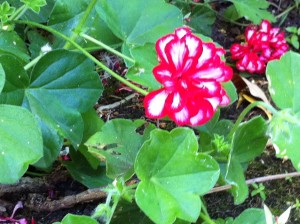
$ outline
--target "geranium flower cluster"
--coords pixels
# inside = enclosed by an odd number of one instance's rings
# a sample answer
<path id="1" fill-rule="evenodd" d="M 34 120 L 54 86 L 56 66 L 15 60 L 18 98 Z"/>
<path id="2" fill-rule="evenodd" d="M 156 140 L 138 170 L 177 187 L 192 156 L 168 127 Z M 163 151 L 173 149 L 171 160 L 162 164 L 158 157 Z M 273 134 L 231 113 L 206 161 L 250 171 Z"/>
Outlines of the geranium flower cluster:
<path id="1" fill-rule="evenodd" d="M 280 32 L 280 28 L 273 28 L 268 20 L 263 20 L 259 27 L 253 25 L 247 27 L 245 31 L 246 43 L 242 44 L 233 44 L 230 49 L 232 55 L 232 59 L 237 61 L 236 66 L 238 70 L 242 71 L 246 71 L 250 73 L 262 74 L 265 72 L 266 66 L 268 62 L 275 59 L 279 59 L 289 48 L 284 37 L 284 32 Z"/>
<path id="2" fill-rule="evenodd" d="M 205 43 L 198 37 L 192 34 L 189 28 L 183 27 L 175 30 L 175 33 L 164 36 L 157 41 L 156 46 L 156 50 L 158 55 L 159 65 L 153 69 L 153 73 L 157 81 L 161 83 L 163 87 L 150 93 L 145 97 L 144 102 L 146 116 L 150 118 L 162 118 L 166 116 L 173 120 L 179 125 L 189 125 L 196 126 L 204 124 L 211 119 L 219 106 L 224 106 L 229 104 L 230 100 L 220 82 L 228 82 L 232 77 L 232 69 L 221 60 L 221 56 L 225 53 L 224 49 L 218 48 L 212 43 Z"/>

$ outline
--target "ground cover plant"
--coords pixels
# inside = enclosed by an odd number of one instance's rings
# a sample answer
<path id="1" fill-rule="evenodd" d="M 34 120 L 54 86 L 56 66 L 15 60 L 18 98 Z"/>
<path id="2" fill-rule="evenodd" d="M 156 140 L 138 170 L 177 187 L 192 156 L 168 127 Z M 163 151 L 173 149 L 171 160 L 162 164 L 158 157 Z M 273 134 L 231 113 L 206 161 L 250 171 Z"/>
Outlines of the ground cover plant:
<path id="1" fill-rule="evenodd" d="M 279 179 L 292 182 L 291 177 L 299 176 L 300 164 L 299 142 L 300 128 L 299 76 L 300 60 L 298 41 L 300 24 L 291 24 L 284 29 L 279 27 L 287 20 L 290 13 L 294 13 L 299 18 L 299 1 L 235 0 L 212 1 L 172 0 L 131 1 L 85 0 L 72 1 L 68 0 L 10 0 L 0 2 L 0 136 L 0 223 L 54 223 L 58 224 L 87 223 L 178 223 L 233 224 L 257 223 L 278 224 L 289 223 L 290 213 L 297 212 L 300 206 L 297 198 L 283 209 L 268 207 L 264 182 Z M 262 198 L 259 205 L 249 207 L 235 215 L 218 215 L 217 211 L 210 213 L 215 201 L 208 196 L 224 190 L 237 206 L 250 197 Z M 276 156 L 280 162 L 287 161 L 295 172 L 264 175 L 253 175 L 254 179 L 247 178 L 247 170 L 257 159 L 267 154 Z M 75 214 L 71 212 L 58 220 L 52 221 L 51 215 L 23 215 L 18 213 L 22 208 L 38 212 L 59 210 L 95 200 L 86 213 L 81 207 Z M 108 112 L 133 100 L 131 109 L 121 115 Z M 238 27 L 238 31 L 222 36 L 225 28 L 230 25 Z M 62 199 L 57 193 L 58 182 L 67 194 Z M 217 22 L 223 26 L 218 36 L 214 27 Z M 7 199 L 13 195 L 19 202 L 13 204 Z M 267 84 L 266 89 L 260 84 L 262 80 Z M 19 193 L 28 192 L 28 199 Z M 41 198 L 39 192 L 43 192 L 47 199 Z M 118 98 L 116 102 L 111 99 L 112 94 Z"/>

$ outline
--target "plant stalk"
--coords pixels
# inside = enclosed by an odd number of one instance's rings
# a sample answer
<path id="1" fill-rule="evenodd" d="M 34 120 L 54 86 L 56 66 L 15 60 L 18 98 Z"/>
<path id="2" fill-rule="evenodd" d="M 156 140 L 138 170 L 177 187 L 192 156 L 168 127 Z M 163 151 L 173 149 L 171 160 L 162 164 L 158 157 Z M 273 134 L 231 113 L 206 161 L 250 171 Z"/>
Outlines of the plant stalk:
<path id="1" fill-rule="evenodd" d="M 60 37 L 69 42 L 76 48 L 82 52 L 86 57 L 90 59 L 101 68 L 115 78 L 129 87 L 134 90 L 138 92 L 143 95 L 147 95 L 148 93 L 147 91 L 133 84 L 110 69 L 91 55 L 91 54 L 78 44 L 70 38 L 59 32 L 54 29 L 51 28 L 41 24 L 30 21 L 12 21 L 19 24 L 24 24 L 34 26 L 48 31 Z"/>
<path id="2" fill-rule="evenodd" d="M 69 38 L 73 41 L 75 41 L 76 37 L 82 32 L 82 28 L 85 24 L 92 10 L 97 2 L 97 0 L 92 0 L 89 5 L 80 21 L 74 30 L 71 37 Z M 69 49 L 71 46 L 71 42 L 67 42 L 64 47 L 64 49 Z"/>
<path id="3" fill-rule="evenodd" d="M 237 129 L 244 118 L 250 110 L 257 106 L 261 106 L 267 109 L 274 114 L 278 113 L 277 112 L 277 110 L 272 106 L 271 105 L 261 101 L 255 101 L 247 106 L 242 112 L 239 116 L 235 123 L 230 132 L 227 136 L 227 139 L 230 139 L 233 135 Z"/>
<path id="4" fill-rule="evenodd" d="M 208 224 L 216 224 L 216 223 L 203 213 L 201 212 L 199 217 Z"/>
<path id="5" fill-rule="evenodd" d="M 16 20 L 19 19 L 27 10 L 28 8 L 25 4 L 23 5 L 16 10 L 9 18 L 8 21 Z"/>
<path id="6" fill-rule="evenodd" d="M 84 38 L 98 45 L 104 49 L 105 49 L 110 52 L 130 62 L 134 64 L 135 62 L 135 60 L 119 52 L 100 41 L 86 34 L 82 33 L 79 34 L 79 35 Z"/>

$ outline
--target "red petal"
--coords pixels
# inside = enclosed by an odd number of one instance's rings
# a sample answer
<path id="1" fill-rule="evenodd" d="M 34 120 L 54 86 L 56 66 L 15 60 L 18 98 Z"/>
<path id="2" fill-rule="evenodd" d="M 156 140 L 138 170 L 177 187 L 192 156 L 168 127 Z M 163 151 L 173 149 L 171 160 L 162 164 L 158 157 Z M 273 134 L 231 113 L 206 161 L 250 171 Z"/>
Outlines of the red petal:
<path id="1" fill-rule="evenodd" d="M 203 43 L 202 46 L 203 46 L 203 50 L 201 55 L 199 59 L 197 64 L 197 68 L 199 68 L 203 66 L 203 65 L 207 63 L 208 60 L 212 58 L 215 52 L 215 45 L 211 43 Z"/>
<path id="2" fill-rule="evenodd" d="M 180 126 L 189 124 L 190 113 L 189 112 L 187 108 L 188 107 L 184 107 L 181 111 L 173 113 L 172 112 L 169 116 L 176 124 Z"/>
<path id="3" fill-rule="evenodd" d="M 146 116 L 149 118 L 161 118 L 167 115 L 167 109 L 165 106 L 165 102 L 169 94 L 167 92 L 164 88 L 157 90 L 149 93 L 144 99 L 144 104 Z"/>
<path id="4" fill-rule="evenodd" d="M 183 109 L 184 106 L 186 101 L 184 94 L 178 91 L 176 91 L 169 95 L 167 99 L 165 105 L 167 109 L 168 107 L 169 113 L 177 112 Z"/>
<path id="5" fill-rule="evenodd" d="M 246 46 L 239 44 L 236 43 L 234 44 L 230 47 L 230 51 L 232 56 L 232 59 L 235 60 L 239 59 L 245 56 L 245 54 L 249 52 L 249 46 Z"/>
<path id="6" fill-rule="evenodd" d="M 202 41 L 197 37 L 193 35 L 187 35 L 182 39 L 184 40 L 189 51 L 189 57 L 196 57 L 198 60 L 198 58 L 202 53 Z"/>
<path id="7" fill-rule="evenodd" d="M 168 60 L 165 52 L 165 48 L 166 46 L 170 41 L 175 39 L 176 37 L 175 35 L 171 34 L 165 36 L 160 38 L 156 43 L 156 49 L 159 59 L 164 62 L 168 63 Z"/>
<path id="8" fill-rule="evenodd" d="M 169 63 L 172 67 L 173 68 L 180 73 L 185 64 L 186 59 L 187 61 L 188 53 L 189 55 L 188 49 L 183 41 L 177 40 L 172 40 L 167 44 L 165 49 L 166 55 L 168 59 Z"/>
<path id="9" fill-rule="evenodd" d="M 155 67 L 154 66 L 153 72 L 154 76 L 158 82 L 162 83 L 165 87 L 168 86 L 173 85 L 173 84 L 169 82 L 172 82 L 172 72 L 168 69 L 170 69 L 168 64 L 161 63 L 161 64 Z"/>
<path id="10" fill-rule="evenodd" d="M 198 111 L 195 115 L 190 118 L 189 123 L 189 124 L 193 126 L 197 126 L 202 125 L 206 123 L 213 117 L 214 113 L 214 111 L 212 105 L 206 100 L 201 100 L 198 105 L 199 105 Z"/>
<path id="11" fill-rule="evenodd" d="M 190 34 L 191 34 L 191 30 L 189 28 L 185 27 L 181 27 L 176 29 L 175 30 L 175 35 L 180 39 L 184 37 L 185 35 Z"/>
<path id="12" fill-rule="evenodd" d="M 271 29 L 271 25 L 269 21 L 267 20 L 263 20 L 260 25 L 260 31 L 263 32 L 269 33 Z"/>

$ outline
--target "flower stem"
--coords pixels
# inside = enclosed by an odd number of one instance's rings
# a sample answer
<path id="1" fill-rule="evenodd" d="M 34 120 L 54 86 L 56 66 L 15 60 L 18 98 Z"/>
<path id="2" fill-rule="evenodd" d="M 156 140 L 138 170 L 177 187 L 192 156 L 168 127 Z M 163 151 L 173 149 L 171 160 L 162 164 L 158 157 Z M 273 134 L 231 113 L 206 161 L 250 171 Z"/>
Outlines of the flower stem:
<path id="1" fill-rule="evenodd" d="M 9 18 L 8 21 L 16 20 L 19 19 L 27 10 L 28 8 L 25 4 L 23 5 L 16 10 Z"/>
<path id="2" fill-rule="evenodd" d="M 79 35 L 84 38 L 98 45 L 104 49 L 105 49 L 110 52 L 130 62 L 134 64 L 135 62 L 135 60 L 123 54 L 100 41 L 95 39 L 95 38 L 92 37 L 83 33 L 80 33 Z"/>
<path id="3" fill-rule="evenodd" d="M 97 0 L 92 0 L 89 5 L 80 21 L 76 27 L 73 31 L 72 36 L 69 38 L 73 41 L 75 41 L 76 37 L 82 32 L 82 28 L 86 22 L 92 10 L 97 2 Z M 71 42 L 67 42 L 64 47 L 64 49 L 69 49 L 71 46 L 72 45 Z"/>
<path id="4" fill-rule="evenodd" d="M 274 114 L 278 113 L 277 112 L 277 111 L 274 107 L 269 104 L 266 103 L 262 101 L 255 101 L 247 106 L 242 112 L 239 116 L 230 132 L 227 136 L 227 139 L 230 139 L 233 135 L 237 129 L 244 118 L 250 110 L 257 106 L 261 106 L 264 107 Z"/>
<path id="5" fill-rule="evenodd" d="M 54 29 L 51 28 L 41 24 L 30 21 L 13 21 L 16 23 L 29 25 L 37 27 L 48 31 L 60 37 L 69 42 L 76 48 L 81 51 L 84 55 L 90 59 L 101 68 L 115 78 L 129 87 L 134 90 L 144 95 L 147 95 L 148 93 L 147 91 L 133 84 L 110 69 L 91 55 L 91 54 L 70 38 L 59 32 Z"/>
<path id="6" fill-rule="evenodd" d="M 211 218 L 207 216 L 203 213 L 201 211 L 200 216 L 200 218 L 208 224 L 217 224 L 212 220 L 211 219 Z"/>
<path id="7" fill-rule="evenodd" d="M 288 8 L 284 11 L 276 16 L 275 18 L 278 19 L 291 11 L 298 6 L 297 5 L 296 2 L 294 5 Z"/>
<path id="8" fill-rule="evenodd" d="M 36 64 L 44 55 L 45 54 L 41 54 L 35 58 L 29 62 L 29 63 L 24 66 L 24 70 L 26 70 L 26 71 Z"/>

